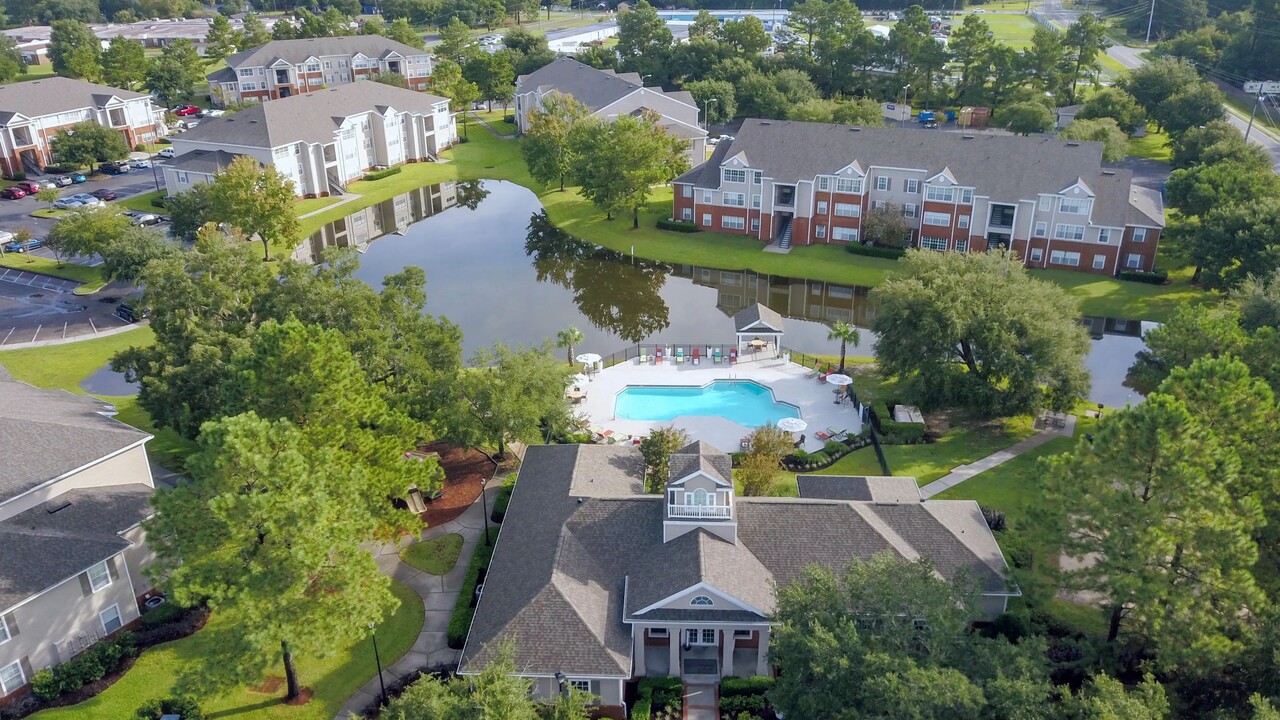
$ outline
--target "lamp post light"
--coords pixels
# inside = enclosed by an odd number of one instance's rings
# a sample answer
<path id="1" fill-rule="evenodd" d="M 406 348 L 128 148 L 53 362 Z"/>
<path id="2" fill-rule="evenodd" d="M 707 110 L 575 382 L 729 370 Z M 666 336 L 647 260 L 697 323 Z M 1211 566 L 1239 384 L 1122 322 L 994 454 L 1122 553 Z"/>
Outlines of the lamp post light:
<path id="1" fill-rule="evenodd" d="M 709 129 L 709 108 L 711 104 L 719 100 L 716 98 L 708 98 L 704 104 L 703 110 L 704 126 L 704 130 Z"/>
<path id="2" fill-rule="evenodd" d="M 369 625 L 372 641 L 381 694 L 381 706 L 387 705 L 387 697 L 380 660 L 380 655 L 376 637 L 375 624 L 370 621 Z"/>
<path id="3" fill-rule="evenodd" d="M 489 529 L 489 512 L 487 508 L 487 483 L 493 479 L 496 475 L 497 469 L 496 464 L 494 470 L 488 480 L 481 479 L 481 493 L 484 529 L 484 538 L 485 546 L 489 547 L 491 544 Z"/>
<path id="4" fill-rule="evenodd" d="M 907 116 L 907 109 L 906 104 L 907 92 L 910 86 L 909 84 L 902 87 L 902 101 L 900 105 L 900 128 L 905 128 L 905 120 Z"/>
<path id="5" fill-rule="evenodd" d="M 568 700 L 570 696 L 569 686 L 567 681 L 567 677 L 562 672 L 558 671 L 553 675 L 557 683 L 560 696 L 565 699 Z"/>

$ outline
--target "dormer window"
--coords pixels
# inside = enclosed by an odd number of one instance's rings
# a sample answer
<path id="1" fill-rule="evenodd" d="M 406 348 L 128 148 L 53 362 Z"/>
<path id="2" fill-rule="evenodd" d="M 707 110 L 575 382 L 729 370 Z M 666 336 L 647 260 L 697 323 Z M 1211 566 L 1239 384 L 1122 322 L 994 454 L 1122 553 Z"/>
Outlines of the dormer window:
<path id="1" fill-rule="evenodd" d="M 725 168 L 723 171 L 723 182 L 730 183 L 745 183 L 747 179 L 747 171 L 742 169 L 735 169 Z"/>
<path id="2" fill-rule="evenodd" d="M 712 606 L 715 604 L 710 597 L 701 595 L 693 598 L 690 602 L 690 606 Z"/>
<path id="3" fill-rule="evenodd" d="M 691 500 L 691 504 L 699 506 L 705 506 L 714 504 L 714 498 L 704 489 L 699 488 L 692 493 Z"/>

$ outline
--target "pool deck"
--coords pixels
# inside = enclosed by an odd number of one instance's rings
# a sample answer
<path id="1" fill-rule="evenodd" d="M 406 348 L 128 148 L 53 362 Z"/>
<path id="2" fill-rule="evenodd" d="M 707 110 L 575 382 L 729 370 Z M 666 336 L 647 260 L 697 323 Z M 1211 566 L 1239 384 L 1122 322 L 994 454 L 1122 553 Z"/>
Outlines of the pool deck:
<path id="1" fill-rule="evenodd" d="M 586 417 L 590 423 L 622 435 L 644 436 L 656 427 L 675 426 L 686 430 L 692 439 L 705 441 L 726 452 L 737 452 L 740 448 L 740 442 L 752 429 L 721 417 L 709 416 L 680 416 L 668 421 L 619 420 L 614 416 L 616 395 L 629 386 L 702 386 L 717 380 L 750 380 L 771 388 L 776 400 L 796 406 L 809 427 L 802 433 L 806 438 L 804 449 L 811 452 L 822 449 L 824 443 L 814 432 L 832 427 L 855 434 L 861 430 L 858 411 L 851 402 L 834 403 L 834 387 L 811 376 L 812 369 L 760 353 L 760 359 L 716 364 L 704 357 L 696 366 L 688 359 L 678 365 L 669 359 L 660 364 L 641 365 L 634 359 L 594 374 L 591 381 L 581 385 L 587 396 L 573 407 L 574 413 Z"/>

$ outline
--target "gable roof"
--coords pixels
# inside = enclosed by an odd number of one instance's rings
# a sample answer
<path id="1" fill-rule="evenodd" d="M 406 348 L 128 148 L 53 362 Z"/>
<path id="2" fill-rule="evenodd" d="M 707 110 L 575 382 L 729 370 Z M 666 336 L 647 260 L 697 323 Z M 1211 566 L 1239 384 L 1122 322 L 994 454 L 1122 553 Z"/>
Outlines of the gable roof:
<path id="1" fill-rule="evenodd" d="M 227 116 L 204 120 L 195 128 L 182 135 L 180 141 L 269 148 L 300 141 L 312 143 L 328 143 L 334 141 L 334 133 L 346 118 L 371 111 L 382 116 L 390 109 L 430 115 L 434 112 L 434 106 L 448 100 L 435 95 L 368 81 L 361 81 L 257 104 Z"/>
<path id="2" fill-rule="evenodd" d="M 31 118 L 86 108 L 101 108 L 114 97 L 122 101 L 148 97 L 147 93 L 141 93 L 59 76 L 54 76 L 37 80 L 0 85 L 0 124 L 4 124 L 18 114 Z"/>
<path id="3" fill-rule="evenodd" d="M 194 150 L 182 154 L 171 161 L 170 166 L 179 171 L 192 172 L 214 175 L 221 172 L 235 159 L 242 156 L 219 150 L 214 151 L 204 150 Z"/>
<path id="4" fill-rule="evenodd" d="M 745 308 L 734 315 L 733 320 L 737 332 L 745 332 L 756 329 L 760 323 L 780 332 L 784 329 L 784 322 L 781 314 L 760 303 L 756 303 Z"/>
<path id="5" fill-rule="evenodd" d="M 295 65 L 305 62 L 309 58 L 325 56 L 349 56 L 361 53 L 367 57 L 380 59 L 394 53 L 407 57 L 427 55 L 426 51 L 378 35 L 351 35 L 347 36 L 270 41 L 260 46 L 236 53 L 227 58 L 227 67 L 232 68 L 268 66 L 279 60 Z"/>
<path id="6" fill-rule="evenodd" d="M 695 441 L 669 456 L 668 471 L 668 482 L 676 482 L 700 471 L 723 484 L 732 485 L 732 471 L 731 458 L 709 444 L 702 441 Z"/>
<path id="7" fill-rule="evenodd" d="M 462 672 L 477 672 L 492 656 L 498 640 L 516 638 L 516 665 L 529 675 L 561 673 L 593 677 L 630 677 L 631 634 L 626 621 L 701 621 L 765 622 L 775 608 L 773 586 L 798 580 L 808 565 L 818 564 L 841 572 L 853 558 L 868 559 L 884 551 L 906 558 L 929 557 L 943 577 L 972 572 L 988 594 L 1008 593 L 1005 560 L 974 501 L 939 501 L 875 504 L 854 501 L 795 498 L 738 498 L 738 543 L 730 542 L 700 528 L 663 542 L 664 497 L 640 495 L 575 496 L 584 489 L 599 487 L 612 494 L 643 477 L 643 462 L 634 446 L 554 445 L 528 448 L 460 661 Z M 702 584 L 756 610 L 661 607 L 640 611 Z M 693 443 L 671 457 L 705 452 L 724 455 L 704 443 Z M 583 482 L 579 472 L 591 475 L 595 482 Z"/>
<path id="8" fill-rule="evenodd" d="M 110 408 L 109 404 L 88 396 L 75 395 L 66 391 L 41 389 L 15 380 L 1 380 L 0 385 L 0 446 L 13 449 L 0 464 L 0 503 L 25 493 L 49 481 L 131 446 L 149 439 L 150 435 L 102 414 Z"/>
<path id="9" fill-rule="evenodd" d="M 810 499 L 849 500 L 867 502 L 886 502 L 899 503 L 924 501 L 919 492 L 919 487 L 914 478 L 905 477 L 865 476 L 804 475 L 796 475 L 799 497 Z"/>
<path id="10" fill-rule="evenodd" d="M 546 89 L 570 95 L 593 112 L 641 89 L 642 84 L 626 76 L 598 70 L 569 57 L 559 57 L 547 65 L 517 79 L 517 94 Z"/>

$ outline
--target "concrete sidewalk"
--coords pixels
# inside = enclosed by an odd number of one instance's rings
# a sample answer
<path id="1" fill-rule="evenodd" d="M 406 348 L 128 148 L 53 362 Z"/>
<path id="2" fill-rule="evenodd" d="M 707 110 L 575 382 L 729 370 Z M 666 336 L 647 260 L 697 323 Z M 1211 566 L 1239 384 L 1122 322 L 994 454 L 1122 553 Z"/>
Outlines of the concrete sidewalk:
<path id="1" fill-rule="evenodd" d="M 413 541 L 405 540 L 397 544 L 380 546 L 375 551 L 377 564 L 384 573 L 418 592 L 424 603 L 424 624 L 418 639 L 405 655 L 383 669 L 383 680 L 388 686 L 421 668 L 457 662 L 461 652 L 447 647 L 447 632 L 449 620 L 458 598 L 463 579 L 475 549 L 482 540 L 484 526 L 483 505 L 479 497 L 456 520 L 425 530 L 422 534 L 423 541 L 458 532 L 464 539 L 457 565 L 444 576 L 427 574 L 402 562 L 398 552 Z M 380 690 L 378 678 L 374 677 L 364 684 L 336 715 L 334 720 L 346 720 L 351 713 L 359 714 L 378 697 Z M 487 504 L 491 511 L 506 474 L 498 474 L 486 487 Z"/>
<path id="2" fill-rule="evenodd" d="M 1064 428 L 1048 428 L 1041 430 L 1034 435 L 1015 444 L 972 463 L 954 468 L 950 473 L 939 479 L 922 487 L 920 491 L 923 498 L 928 499 L 949 489 L 979 474 L 1004 463 L 1057 437 L 1068 437 L 1073 436 L 1077 418 L 1073 415 L 1069 415 Z"/>

